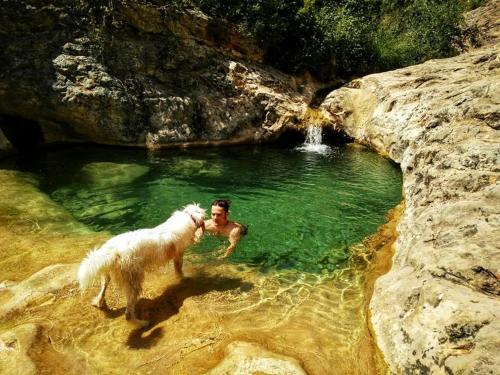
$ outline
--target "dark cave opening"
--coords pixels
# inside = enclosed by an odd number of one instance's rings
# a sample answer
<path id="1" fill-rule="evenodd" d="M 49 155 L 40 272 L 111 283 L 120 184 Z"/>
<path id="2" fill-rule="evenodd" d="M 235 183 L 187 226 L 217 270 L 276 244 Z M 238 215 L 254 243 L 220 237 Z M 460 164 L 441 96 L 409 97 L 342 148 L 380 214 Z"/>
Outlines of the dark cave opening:
<path id="1" fill-rule="evenodd" d="M 44 145 L 44 138 L 42 130 L 38 122 L 24 118 L 7 115 L 0 115 L 0 128 L 15 150 L 20 153 L 35 151 Z"/>
<path id="2" fill-rule="evenodd" d="M 298 146 L 304 142 L 306 137 L 304 132 L 297 128 L 293 127 L 287 127 L 281 132 L 277 138 L 272 141 L 272 144 L 279 147 L 285 147 L 285 148 Z"/>

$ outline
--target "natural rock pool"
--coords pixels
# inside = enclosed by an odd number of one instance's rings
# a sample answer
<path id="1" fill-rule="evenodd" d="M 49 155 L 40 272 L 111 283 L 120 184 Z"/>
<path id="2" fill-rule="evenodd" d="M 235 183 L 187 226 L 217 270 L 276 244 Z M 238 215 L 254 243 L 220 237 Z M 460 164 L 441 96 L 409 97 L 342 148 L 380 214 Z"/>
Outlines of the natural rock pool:
<path id="1" fill-rule="evenodd" d="M 401 201 L 401 173 L 395 164 L 365 149 L 350 146 L 334 147 L 320 153 L 269 147 L 212 148 L 150 152 L 112 148 L 76 146 L 48 152 L 27 164 L 11 159 L 0 164 L 3 185 L 0 210 L 1 226 L 5 232 L 15 232 L 1 264 L 6 273 L 0 277 L 0 300 L 7 306 L 0 310 L 0 337 L 23 337 L 34 331 L 26 357 L 39 370 L 99 373 L 152 372 L 183 374 L 204 373 L 231 355 L 223 352 L 233 341 L 247 341 L 273 352 L 296 358 L 307 373 L 375 373 L 374 349 L 369 338 L 366 322 L 367 274 L 374 251 L 362 241 L 384 223 L 386 212 Z M 123 316 L 124 301 L 122 293 L 112 288 L 105 313 L 90 306 L 90 294 L 80 295 L 73 277 L 75 264 L 29 276 L 49 264 L 78 262 L 89 248 L 99 244 L 111 234 L 158 225 L 175 210 L 194 200 L 207 209 L 214 198 L 229 198 L 232 202 L 230 218 L 249 226 L 249 233 L 240 242 L 234 254 L 224 264 L 215 260 L 214 251 L 224 246 L 224 240 L 208 236 L 187 255 L 184 281 L 175 281 L 171 267 L 149 274 L 138 310 L 153 323 L 146 331 L 128 326 Z M 24 284 L 47 291 L 48 297 L 26 302 Z M 54 272 L 71 275 L 58 287 L 43 289 L 54 277 Z M 31 262 L 39 266 L 26 267 L 22 264 Z"/>
<path id="2" fill-rule="evenodd" d="M 231 218 L 249 226 L 251 234 L 243 239 L 231 259 L 233 263 L 259 266 L 262 271 L 270 268 L 298 270 L 315 273 L 343 268 L 349 256 L 348 247 L 372 233 L 383 223 L 386 212 L 401 200 L 401 176 L 398 168 L 388 161 L 371 152 L 346 148 L 332 148 L 322 153 L 259 147 L 171 151 L 148 154 L 141 151 L 129 151 L 82 148 L 49 153 L 43 166 L 41 187 L 50 197 L 68 210 L 80 221 L 97 231 L 108 230 L 115 234 L 133 229 L 156 226 L 167 218 L 173 211 L 190 202 L 198 202 L 207 209 L 215 198 L 228 198 L 232 200 Z M 208 253 L 221 245 L 218 240 L 207 240 L 195 252 L 208 254 L 204 260 L 210 260 Z"/>

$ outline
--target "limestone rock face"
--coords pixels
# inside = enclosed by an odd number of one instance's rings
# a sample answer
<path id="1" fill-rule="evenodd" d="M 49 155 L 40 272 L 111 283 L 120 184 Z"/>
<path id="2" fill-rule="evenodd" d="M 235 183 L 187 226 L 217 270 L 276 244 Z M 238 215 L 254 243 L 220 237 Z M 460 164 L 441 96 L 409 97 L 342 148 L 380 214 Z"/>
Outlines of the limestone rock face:
<path id="1" fill-rule="evenodd" d="M 492 45 L 500 42 L 500 20 L 499 16 L 500 0 L 488 0 L 485 5 L 468 12 L 465 16 L 465 20 L 466 28 L 478 32 L 474 35 L 477 40 L 475 42 L 479 45 Z"/>
<path id="2" fill-rule="evenodd" d="M 498 242 L 500 218 L 500 46 L 495 43 L 450 59 L 432 60 L 420 65 L 385 73 L 367 76 L 331 93 L 321 106 L 335 125 L 359 142 L 378 150 L 400 164 L 404 180 L 405 213 L 398 227 L 399 237 L 395 246 L 395 254 L 391 271 L 377 280 L 371 305 L 372 321 L 378 344 L 392 373 L 492 374 L 500 372 L 500 338 L 500 248 Z"/>
<path id="3" fill-rule="evenodd" d="M 77 3 L 67 0 L 58 0 L 48 5 L 43 1 L 4 2 L 1 16 L 3 53 L 0 58 L 3 68 L 0 73 L 0 113 L 39 122 L 45 143 L 79 141 L 88 141 L 105 144 L 135 145 L 153 148 L 186 143 L 229 142 L 259 142 L 274 137 L 288 125 L 296 123 L 306 107 L 308 95 L 299 93 L 294 79 L 275 70 L 258 67 L 263 54 L 253 42 L 238 34 L 233 27 L 211 19 L 195 9 L 180 11 L 173 6 L 161 5 L 152 0 L 143 2 L 105 1 Z"/>

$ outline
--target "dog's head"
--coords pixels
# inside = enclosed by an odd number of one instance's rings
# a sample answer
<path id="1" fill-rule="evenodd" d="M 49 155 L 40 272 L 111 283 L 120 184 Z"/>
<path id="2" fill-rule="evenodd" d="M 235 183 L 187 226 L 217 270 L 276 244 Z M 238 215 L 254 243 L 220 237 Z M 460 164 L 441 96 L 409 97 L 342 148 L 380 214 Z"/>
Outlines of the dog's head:
<path id="1" fill-rule="evenodd" d="M 197 227 L 201 227 L 204 226 L 204 220 L 206 216 L 206 210 L 200 207 L 199 204 L 194 203 L 188 205 L 184 207 L 183 212 L 184 212 L 190 215 L 191 217 L 195 222 Z"/>

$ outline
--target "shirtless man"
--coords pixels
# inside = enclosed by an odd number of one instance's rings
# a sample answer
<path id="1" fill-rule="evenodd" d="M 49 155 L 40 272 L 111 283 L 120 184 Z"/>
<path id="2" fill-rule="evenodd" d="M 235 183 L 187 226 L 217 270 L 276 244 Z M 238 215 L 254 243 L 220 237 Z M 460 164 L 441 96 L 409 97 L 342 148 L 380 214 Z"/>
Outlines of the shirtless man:
<path id="1" fill-rule="evenodd" d="M 224 259 L 229 257 L 233 252 L 242 235 L 246 234 L 247 228 L 239 223 L 228 220 L 230 200 L 215 200 L 211 206 L 211 219 L 205 221 L 205 231 L 211 234 L 228 237 L 229 241 L 229 245 L 222 256 L 217 259 Z M 201 227 L 197 234 L 198 239 L 203 233 Z"/>

